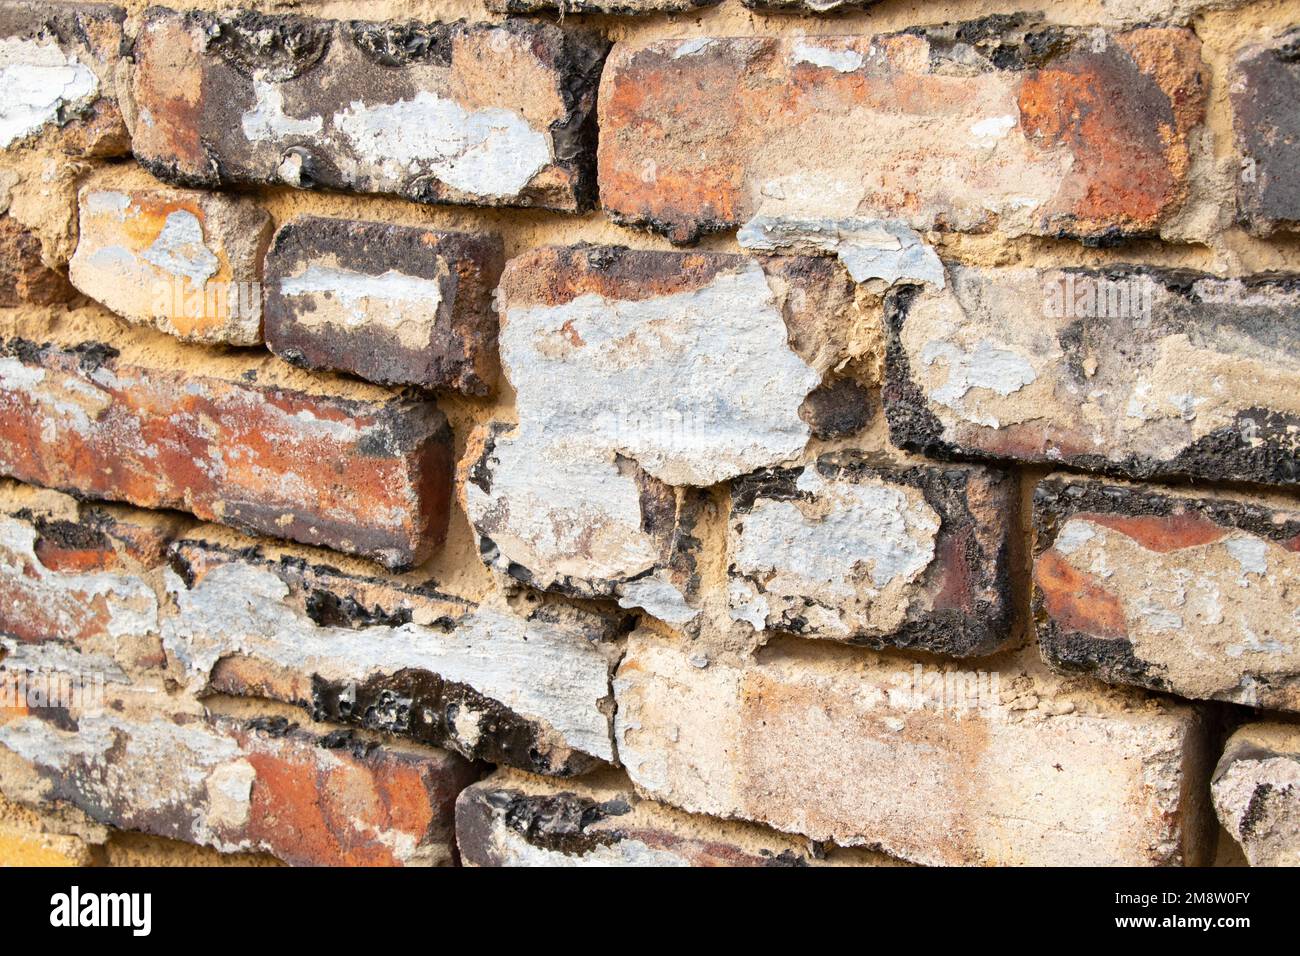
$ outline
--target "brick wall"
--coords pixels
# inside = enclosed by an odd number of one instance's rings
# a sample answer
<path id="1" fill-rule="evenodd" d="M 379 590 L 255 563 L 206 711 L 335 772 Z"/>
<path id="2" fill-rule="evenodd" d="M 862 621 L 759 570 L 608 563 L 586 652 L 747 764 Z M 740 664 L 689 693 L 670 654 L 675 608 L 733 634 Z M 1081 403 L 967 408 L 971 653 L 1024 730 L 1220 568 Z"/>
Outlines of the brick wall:
<path id="1" fill-rule="evenodd" d="M 1300 5 L 1296 0 L 1069 0 L 1063 3 L 758 0 L 267 0 L 256 12 L 0 0 L 0 863 L 250 863 L 400 865 L 1296 864 L 1300 859 Z"/>

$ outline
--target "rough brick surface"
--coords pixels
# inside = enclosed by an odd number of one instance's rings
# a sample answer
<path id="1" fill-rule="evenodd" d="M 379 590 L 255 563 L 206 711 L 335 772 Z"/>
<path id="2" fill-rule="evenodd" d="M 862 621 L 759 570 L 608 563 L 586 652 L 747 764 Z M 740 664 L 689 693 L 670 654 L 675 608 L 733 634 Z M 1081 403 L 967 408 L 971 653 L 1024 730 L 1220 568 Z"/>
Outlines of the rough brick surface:
<path id="1" fill-rule="evenodd" d="M 162 566 L 165 546 L 183 526 L 178 518 L 108 505 L 78 505 L 74 500 L 53 492 L 38 492 L 7 481 L 0 485 L 0 633 L 22 643 L 57 642 L 111 657 L 129 667 L 161 664 L 158 623 L 158 601 L 149 574 Z"/>
<path id="2" fill-rule="evenodd" d="M 463 865 L 486 867 L 554 866 L 575 867 L 736 867 L 848 865 L 898 865 L 893 859 L 867 851 L 829 849 L 751 824 L 692 815 L 638 797 L 622 776 L 616 774 L 594 775 L 579 780 L 556 783 L 504 770 L 464 790 L 457 801 L 456 822 L 458 847 Z"/>
<path id="3" fill-rule="evenodd" d="M 600 97 L 600 174 L 602 203 L 618 221 L 649 225 L 679 242 L 741 224 L 756 214 L 799 219 L 860 215 L 903 220 L 915 228 L 989 229 L 1099 241 L 1155 232 L 1187 197 L 1189 134 L 1202 121 L 1205 93 L 1198 39 L 1186 29 L 1155 28 L 1114 34 L 1026 23 L 1023 17 L 990 17 L 981 22 L 874 37 L 710 38 L 615 45 L 607 64 Z"/>
<path id="4" fill-rule="evenodd" d="M 1183 476 L 1289 485 L 1300 483 L 1300 393 L 1295 358 L 1300 352 L 1300 329 L 1292 319 L 1300 299 L 1300 277 L 1276 274 L 1225 280 L 1201 273 L 1119 266 L 1104 271 L 989 269 L 950 265 L 948 285 L 942 290 L 907 288 L 891 294 L 886 316 L 889 335 L 885 408 L 895 444 L 938 457 L 973 456 L 1059 464 L 1133 477 Z"/>
<path id="5" fill-rule="evenodd" d="M 976 466 L 901 466 L 853 452 L 824 455 L 811 465 L 757 472 L 732 483 L 728 543 L 728 600 L 730 616 L 756 628 L 877 646 L 896 645 L 961 656 L 990 653 L 1010 639 L 1009 549 L 1016 485 L 1005 473 Z"/>
<path id="6" fill-rule="evenodd" d="M 501 284 L 501 362 L 517 397 L 518 424 L 489 426 L 472 439 L 463 483 L 467 510 L 487 561 L 534 586 L 584 596 L 616 596 L 675 624 L 693 615 L 686 603 L 694 570 L 677 556 L 687 551 L 699 498 L 669 486 L 710 484 L 797 456 L 811 436 L 802 407 L 838 354 L 828 331 L 848 323 L 852 284 L 831 259 L 794 257 L 758 260 L 736 255 L 645 252 L 609 247 L 540 248 L 508 262 Z"/>
<path id="7" fill-rule="evenodd" d="M 513 14 L 556 12 L 563 14 L 598 13 L 616 15 L 638 15 L 689 12 L 716 4 L 721 0 L 487 0 L 487 8 L 495 12 Z"/>
<path id="8" fill-rule="evenodd" d="M 32 2 L 5 0 L 0 5 L 0 65 L 6 89 L 5 101 L 0 107 L 0 151 L 42 141 L 48 131 L 59 130 L 48 140 L 65 152 L 81 156 L 118 156 L 130 151 L 126 128 L 116 98 L 114 71 L 124 51 L 123 9 L 109 5 Z"/>
<path id="9" fill-rule="evenodd" d="M 430 403 L 344 399 L 261 386 L 238 378 L 217 378 L 120 362 L 112 348 L 94 342 L 69 349 L 10 339 L 0 349 L 0 471 L 23 481 L 148 507 L 184 509 L 202 518 L 372 557 L 394 568 L 414 564 L 428 556 L 442 539 L 447 520 L 451 463 L 450 434 L 442 414 Z"/>
<path id="10" fill-rule="evenodd" d="M 474 768 L 457 755 L 362 742 L 344 734 L 317 735 L 280 719 L 246 721 L 218 718 L 209 721 L 132 720 L 106 714 L 80 716 L 74 733 L 33 716 L 0 725 L 0 748 L 31 765 L 47 800 L 65 801 L 101 824 L 214 847 L 227 852 L 265 851 L 295 865 L 447 865 L 453 861 L 453 806 L 456 793 L 475 778 Z"/>
<path id="11" fill-rule="evenodd" d="M 164 644 L 199 688 L 209 685 L 224 692 L 274 698 L 303 706 L 319 719 L 350 723 L 450 748 L 467 755 L 542 773 L 568 775 L 614 760 L 609 712 L 611 662 L 616 656 L 612 622 L 594 613 L 566 607 L 538 608 L 527 614 L 474 604 L 445 595 L 430 585 L 407 585 L 311 564 L 297 558 L 261 556 L 195 540 L 176 544 L 169 587 L 180 614 L 164 623 Z"/>
<path id="12" fill-rule="evenodd" d="M 76 252 L 68 264 L 72 285 L 126 319 L 151 326 L 186 340 L 235 345 L 254 345 L 262 341 L 261 264 L 271 237 L 270 216 L 250 201 L 184 190 L 122 190 L 86 187 L 79 193 L 79 237 Z"/>
<path id="13" fill-rule="evenodd" d="M 1244 225 L 1254 233 L 1265 236 L 1279 229 L 1300 230 L 1300 116 L 1294 107 L 1300 94 L 1300 28 L 1295 28 L 1268 45 L 1251 47 L 1238 56 L 1230 89 L 1237 151 L 1242 162 L 1238 180 L 1238 214 Z"/>
<path id="14" fill-rule="evenodd" d="M 301 217 L 280 228 L 267 261 L 266 337 L 269 349 L 292 363 L 309 368 L 343 370 L 377 383 L 450 389 L 476 395 L 487 394 L 495 382 L 497 322 L 490 298 L 499 278 L 504 254 L 498 236 L 443 232 L 381 223 Z"/>
<path id="15" fill-rule="evenodd" d="M 1050 664 L 1070 670 L 1081 670 L 1108 681 L 1167 691 L 1186 697 L 1226 700 L 1254 706 L 1300 711 L 1300 649 L 1295 642 L 1297 591 L 1300 587 L 1300 510 L 1294 503 L 1221 497 L 1107 484 L 1062 477 L 1041 482 L 1035 493 L 1034 602 L 1040 648 Z"/>
<path id="16" fill-rule="evenodd" d="M 891 854 L 923 864 L 1147 865 L 1202 861 L 1208 851 L 1207 814 L 1199 789 L 1209 759 L 1195 712 L 1169 703 L 1111 700 L 1088 689 L 1073 693 L 1012 662 L 983 675 L 901 659 L 866 658 L 828 645 L 770 647 L 763 661 L 742 666 L 715 660 L 702 667 L 686 647 L 636 632 L 615 680 L 619 756 L 640 793 L 694 812 L 753 820 L 819 840 L 878 847 Z"/>
<path id="17" fill-rule="evenodd" d="M 529 206 L 575 211 L 592 195 L 591 119 L 604 44 L 548 24 L 511 21 L 501 25 L 342 22 L 248 12 L 222 15 L 154 9 L 147 13 L 136 47 L 134 93 L 139 113 L 133 137 L 134 155 L 159 177 L 191 186 L 228 182 L 277 183 L 395 194 L 417 201 Z"/>
<path id="18" fill-rule="evenodd" d="M 44 263 L 41 256 L 41 245 L 38 237 L 9 215 L 2 215 L 0 219 L 0 307 L 14 307 L 26 303 L 46 305 L 68 301 L 75 293 L 65 276 Z"/>
<path id="19" fill-rule="evenodd" d="M 1300 727 L 1290 724 L 1258 723 L 1245 725 L 1232 735 L 1213 775 L 1212 787 L 1213 801 L 1221 823 L 1241 846 L 1251 866 L 1300 866 Z"/>

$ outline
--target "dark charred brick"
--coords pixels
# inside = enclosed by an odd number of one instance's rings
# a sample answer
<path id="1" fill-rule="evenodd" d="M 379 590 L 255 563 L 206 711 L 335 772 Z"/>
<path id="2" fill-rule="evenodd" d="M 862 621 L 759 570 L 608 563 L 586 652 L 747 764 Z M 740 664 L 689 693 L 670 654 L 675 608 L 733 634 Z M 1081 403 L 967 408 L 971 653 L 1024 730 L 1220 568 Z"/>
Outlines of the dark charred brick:
<path id="1" fill-rule="evenodd" d="M 1300 710 L 1300 651 L 1293 646 L 1295 594 L 1300 584 L 1300 508 L 1287 501 L 1221 496 L 1098 482 L 1061 476 L 1042 481 L 1035 492 L 1034 609 L 1039 644 L 1045 659 L 1059 669 L 1193 698 L 1214 699 L 1278 709 Z"/>
<path id="2" fill-rule="evenodd" d="M 1009 575 L 1015 483 L 1006 473 L 978 466 L 903 465 L 855 452 L 825 454 L 812 465 L 758 472 L 733 482 L 728 546 L 730 615 L 758 630 L 773 630 L 878 647 L 899 646 L 958 656 L 987 654 L 1006 644 L 1011 637 Z"/>
<path id="3" fill-rule="evenodd" d="M 490 300 L 504 262 L 500 237 L 447 232 L 378 223 L 301 216 L 280 229 L 266 262 L 265 332 L 269 349 L 296 364 L 310 368 L 346 371 L 377 383 L 459 391 L 474 395 L 487 395 L 496 379 L 497 320 Z"/>
<path id="4" fill-rule="evenodd" d="M 1295 28 L 1268 45 L 1250 47 L 1238 57 L 1230 89 L 1236 144 L 1241 163 L 1237 191 L 1239 219 L 1251 232 L 1262 236 L 1278 230 L 1300 231 L 1300 114 L 1295 107 L 1300 95 L 1300 28 Z"/>
<path id="5" fill-rule="evenodd" d="M 147 12 L 136 46 L 135 97 L 142 116 L 132 143 L 137 159 L 162 179 L 183 184 L 272 183 L 399 195 L 418 202 L 526 206 L 572 211 L 584 208 L 595 194 L 592 155 L 596 87 L 606 43 L 550 24 L 512 21 L 497 25 L 342 22 L 248 12 L 216 14 L 152 9 Z"/>
<path id="6" fill-rule="evenodd" d="M 626 779 L 611 773 L 591 775 L 575 781 L 551 782 L 502 770 L 463 791 L 456 803 L 457 842 L 463 865 L 481 867 L 549 866 L 661 866 L 750 867 L 832 865 L 898 865 L 897 861 L 869 851 L 839 850 L 828 856 L 815 844 L 753 825 L 688 814 L 638 797 Z"/>

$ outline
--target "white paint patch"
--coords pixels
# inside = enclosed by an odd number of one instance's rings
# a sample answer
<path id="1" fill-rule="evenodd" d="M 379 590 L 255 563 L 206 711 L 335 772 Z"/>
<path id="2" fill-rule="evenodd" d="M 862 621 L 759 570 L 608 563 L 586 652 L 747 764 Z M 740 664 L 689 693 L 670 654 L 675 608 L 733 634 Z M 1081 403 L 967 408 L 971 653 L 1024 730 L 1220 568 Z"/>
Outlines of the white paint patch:
<path id="1" fill-rule="evenodd" d="M 74 573 L 50 571 L 35 554 L 36 530 L 29 523 L 0 515 L 0 575 L 10 581 L 8 596 L 0 595 L 0 601 L 18 601 L 24 591 L 26 599 L 39 601 L 44 613 L 54 621 L 59 630 L 48 637 L 57 638 L 76 634 L 94 601 L 101 601 L 106 614 L 105 631 L 110 638 L 136 637 L 156 633 L 158 626 L 158 608 L 155 593 L 143 581 L 130 575 L 107 572 Z"/>
<path id="2" fill-rule="evenodd" d="M 697 289 L 640 301 L 619 301 L 588 293 L 562 305 L 509 308 L 503 320 L 501 358 L 517 395 L 521 436 L 535 432 L 573 440 L 575 446 L 619 452 L 667 484 L 705 486 L 798 456 L 809 438 L 809 428 L 797 414 L 802 401 L 820 382 L 820 375 L 791 350 L 784 319 L 759 263 L 748 261 Z"/>
<path id="3" fill-rule="evenodd" d="M 253 108 L 241 115 L 241 126 L 245 137 L 251 141 L 317 135 L 323 130 L 323 118 L 319 116 L 296 118 L 288 116 L 284 111 L 283 92 L 281 87 L 260 77 L 255 77 L 253 85 L 255 101 Z"/>
<path id="4" fill-rule="evenodd" d="M 982 339 L 969 351 L 949 341 L 933 341 L 926 344 L 921 353 L 922 363 L 928 368 L 939 362 L 946 364 L 949 373 L 946 382 L 930 391 L 930 399 L 961 413 L 966 413 L 963 400 L 972 389 L 983 389 L 1005 397 L 1034 382 L 1038 376 L 1032 364 L 1022 355 L 999 346 L 987 339 Z M 976 423 L 996 428 L 1000 425 L 997 418 L 967 414 L 968 419 Z"/>
<path id="5" fill-rule="evenodd" d="M 320 296 L 338 303 L 339 311 L 319 316 L 309 312 L 300 314 L 297 320 L 305 324 L 336 320 L 345 330 L 377 325 L 396 334 L 403 343 L 416 348 L 428 345 L 432 326 L 443 298 L 443 280 L 418 277 L 393 269 L 374 275 L 347 269 L 311 264 L 296 275 L 282 279 L 279 286 L 281 294 L 287 296 Z"/>
<path id="6" fill-rule="evenodd" d="M 81 199 L 85 213 L 92 216 L 108 216 L 124 222 L 127 213 L 131 206 L 131 197 L 123 192 L 111 190 L 95 190 L 84 193 Z"/>
<path id="7" fill-rule="evenodd" d="M 738 231 L 737 240 L 742 248 L 767 252 L 823 253 L 836 255 L 856 283 L 879 278 L 889 284 L 901 282 L 924 282 L 941 289 L 946 285 L 944 267 L 933 247 L 927 244 L 915 230 L 898 220 L 863 219 L 788 219 L 760 215 L 753 218 Z"/>
<path id="8" fill-rule="evenodd" d="M 863 55 L 857 51 L 846 49 L 836 50 L 812 44 L 805 41 L 799 41 L 793 47 L 791 57 L 793 64 L 806 63 L 819 67 L 831 69 L 843 73 L 853 72 L 861 68 L 864 63 Z"/>
<path id="9" fill-rule="evenodd" d="M 453 188 L 472 195 L 502 198 L 517 195 L 552 159 L 548 134 L 533 128 L 514 111 L 493 107 L 470 112 L 456 102 L 422 90 L 411 99 L 388 104 L 370 105 L 357 101 L 333 116 L 333 125 L 345 136 L 362 161 L 374 164 L 398 179 L 427 172 Z"/>
<path id="10" fill-rule="evenodd" d="M 163 641 L 170 657 L 184 666 L 196 688 L 204 686 L 215 664 L 223 658 L 243 655 L 296 674 L 317 675 L 329 680 L 361 681 L 370 676 L 410 668 L 436 673 L 448 681 L 466 684 L 524 718 L 541 724 L 574 750 L 612 761 L 613 755 L 609 721 L 598 705 L 609 693 L 609 664 L 579 629 L 535 619 L 529 620 L 504 610 L 481 607 L 460 619 L 450 633 L 412 623 L 397 627 L 373 626 L 354 629 L 319 626 L 287 604 L 288 586 L 272 572 L 237 562 L 212 568 L 191 590 L 169 570 L 166 581 L 179 613 L 163 622 Z"/>
<path id="11" fill-rule="evenodd" d="M 1017 124 L 1017 117 L 1010 115 L 1005 115 L 980 120 L 972 124 L 969 128 L 970 132 L 974 138 L 975 145 L 981 148 L 992 147 L 1005 138 Z"/>
<path id="12" fill-rule="evenodd" d="M 1054 549 L 1064 555 L 1071 555 L 1080 547 L 1095 537 L 1095 533 L 1090 522 L 1080 520 L 1072 518 L 1066 522 L 1058 534 L 1053 544 Z"/>
<path id="13" fill-rule="evenodd" d="M 9 37 L 0 39 L 0 88 L 5 91 L 0 103 L 0 148 L 7 148 L 17 141 L 39 131 L 48 124 L 65 120 L 68 114 L 87 105 L 99 92 L 99 82 L 94 72 L 52 42 Z"/>
<path id="14" fill-rule="evenodd" d="M 655 617 L 674 625 L 681 625 L 689 622 L 699 614 L 698 610 L 690 607 L 681 591 L 670 582 L 656 576 L 649 576 L 625 583 L 619 586 L 619 606 L 625 608 L 641 607 Z"/>
<path id="15" fill-rule="evenodd" d="M 734 519 L 728 544 L 733 576 L 744 576 L 754 594 L 760 589 L 769 612 L 796 609 L 807 618 L 811 613 L 809 600 L 827 611 L 815 623 L 817 629 L 842 634 L 870 627 L 893 628 L 906 612 L 906 590 L 933 561 L 941 520 L 917 490 L 871 478 L 855 482 L 823 479 L 813 467 L 804 468 L 797 489 L 812 496 L 811 500 L 757 499 L 749 512 Z M 743 589 L 728 589 L 734 618 L 754 621 L 760 606 Z"/>
<path id="16" fill-rule="evenodd" d="M 1253 574 L 1262 576 L 1268 573 L 1267 555 L 1268 545 L 1266 541 L 1252 537 L 1231 537 L 1224 542 L 1224 547 L 1236 561 L 1241 569 L 1240 583 L 1243 588 L 1249 585 L 1246 575 Z"/>
<path id="17" fill-rule="evenodd" d="M 159 234 L 151 245 L 140 254 L 142 259 L 170 274 L 187 277 L 196 288 L 201 288 L 219 269 L 219 259 L 205 243 L 201 221 L 192 213 L 186 210 L 175 210 L 169 213 Z"/>
<path id="18" fill-rule="evenodd" d="M 643 842 L 635 839 L 621 839 L 609 844 L 598 844 L 579 853 L 569 853 L 536 846 L 510 828 L 502 819 L 493 819 L 492 826 L 493 857 L 510 867 L 689 867 L 689 861 L 669 851 L 651 848 Z"/>
<path id="19" fill-rule="evenodd" d="M 672 60 L 699 54 L 715 45 L 715 39 L 707 37 L 700 37 L 682 41 L 671 55 Z"/>

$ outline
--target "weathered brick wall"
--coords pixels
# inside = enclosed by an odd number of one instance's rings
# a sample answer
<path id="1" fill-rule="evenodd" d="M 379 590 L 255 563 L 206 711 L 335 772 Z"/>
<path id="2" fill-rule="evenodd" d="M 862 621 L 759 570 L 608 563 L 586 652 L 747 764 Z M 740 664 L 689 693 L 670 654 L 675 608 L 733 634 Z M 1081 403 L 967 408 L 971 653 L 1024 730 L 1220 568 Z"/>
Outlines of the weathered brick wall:
<path id="1" fill-rule="evenodd" d="M 400 865 L 1300 864 L 1300 0 L 1069 0 L 1037 10 L 1017 0 L 446 0 L 266 0 L 253 12 L 206 0 L 193 9 L 0 0 L 0 804 L 0 864 L 258 863 Z"/>

